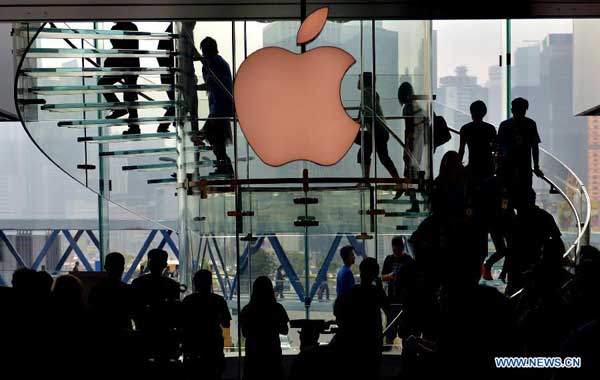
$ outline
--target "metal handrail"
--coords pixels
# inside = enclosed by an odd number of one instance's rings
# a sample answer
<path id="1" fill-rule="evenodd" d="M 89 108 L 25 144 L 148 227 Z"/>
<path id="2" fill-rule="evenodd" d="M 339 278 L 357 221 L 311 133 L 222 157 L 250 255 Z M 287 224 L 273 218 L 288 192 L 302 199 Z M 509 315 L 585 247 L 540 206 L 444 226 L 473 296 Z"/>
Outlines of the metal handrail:
<path id="1" fill-rule="evenodd" d="M 586 213 L 583 225 L 581 222 L 581 217 L 579 212 L 573 203 L 561 188 L 554 183 L 554 182 L 544 175 L 539 178 L 549 184 L 552 188 L 556 189 L 568 204 L 576 218 L 578 231 L 578 235 L 575 241 L 566 251 L 563 257 L 567 257 L 574 249 L 578 249 L 582 238 L 586 233 L 590 223 L 591 217 L 591 203 L 588 192 L 580 178 L 575 174 L 571 168 L 555 156 L 540 146 L 540 150 L 557 162 L 573 176 L 578 184 L 585 199 L 586 203 Z M 460 135 L 460 132 L 454 128 L 448 127 L 451 133 Z M 467 116 L 471 116 L 464 112 L 450 107 L 449 108 L 456 112 Z M 439 104 L 445 107 L 446 106 L 439 103 Z"/>

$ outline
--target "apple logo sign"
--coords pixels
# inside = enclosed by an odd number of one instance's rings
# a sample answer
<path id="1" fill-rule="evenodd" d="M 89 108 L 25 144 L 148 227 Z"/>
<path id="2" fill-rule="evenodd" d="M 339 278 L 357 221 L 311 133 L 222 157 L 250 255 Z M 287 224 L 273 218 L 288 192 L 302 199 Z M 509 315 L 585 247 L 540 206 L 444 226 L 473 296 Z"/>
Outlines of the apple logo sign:
<path id="1" fill-rule="evenodd" d="M 306 160 L 325 166 L 336 164 L 351 147 L 360 127 L 346 112 L 341 101 L 340 89 L 343 76 L 356 61 L 349 53 L 337 47 L 318 47 L 300 55 L 278 47 L 265 47 L 249 55 L 240 66 L 234 82 L 234 100 L 241 128 L 249 144 L 263 162 L 271 166 L 280 166 L 296 160 Z M 310 14 L 301 25 L 297 34 L 297 45 L 305 44 L 315 39 L 323 29 L 328 15 L 328 7 L 323 7 Z"/>

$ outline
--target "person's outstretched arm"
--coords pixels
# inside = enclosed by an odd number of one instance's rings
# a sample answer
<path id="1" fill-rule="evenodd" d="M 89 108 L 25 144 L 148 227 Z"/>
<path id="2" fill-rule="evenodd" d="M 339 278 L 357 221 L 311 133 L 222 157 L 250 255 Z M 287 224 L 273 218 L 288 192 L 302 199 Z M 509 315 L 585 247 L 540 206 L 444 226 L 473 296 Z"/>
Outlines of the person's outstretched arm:
<path id="1" fill-rule="evenodd" d="M 539 145 L 537 144 L 533 144 L 532 149 L 532 154 L 534 167 L 533 171 L 536 176 L 539 177 L 543 177 L 544 175 L 542 171 L 540 170 L 539 165 Z"/>
<path id="2" fill-rule="evenodd" d="M 458 152 L 461 163 L 463 160 L 465 151 L 465 147 L 466 143 L 464 135 L 461 130 L 460 137 L 460 141 L 459 152 Z"/>

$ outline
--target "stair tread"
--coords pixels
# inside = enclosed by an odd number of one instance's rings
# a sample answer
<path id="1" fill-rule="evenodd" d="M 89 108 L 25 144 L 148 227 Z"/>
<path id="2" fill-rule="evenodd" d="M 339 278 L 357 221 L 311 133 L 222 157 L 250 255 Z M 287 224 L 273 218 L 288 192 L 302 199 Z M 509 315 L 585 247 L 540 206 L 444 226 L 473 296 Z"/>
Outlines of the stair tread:
<path id="1" fill-rule="evenodd" d="M 99 67 L 97 68 L 30 68 L 22 69 L 21 71 L 24 75 L 32 77 L 70 77 L 93 76 L 98 76 L 111 74 L 116 75 L 128 74 L 133 75 L 171 75 L 176 69 L 162 68 L 151 68 L 111 67 Z"/>
<path id="2" fill-rule="evenodd" d="M 138 156 L 149 155 L 177 153 L 177 149 L 174 147 L 170 147 L 168 148 L 157 148 L 124 150 L 120 150 L 101 152 L 99 156 L 106 157 L 129 156 Z"/>
<path id="3" fill-rule="evenodd" d="M 409 205 L 413 203 L 409 200 L 411 199 L 379 199 L 378 198 L 377 203 L 382 204 L 396 204 Z M 422 204 L 427 203 L 423 200 L 417 200 L 417 203 Z"/>
<path id="4" fill-rule="evenodd" d="M 62 39 L 67 38 L 101 39 L 123 39 L 146 40 L 168 40 L 178 38 L 177 34 L 162 32 L 129 31 L 115 30 L 87 29 L 53 28 L 43 28 L 36 38 L 41 38 L 45 39 L 58 38 Z M 37 28 L 23 28 L 23 31 L 37 32 Z"/>
<path id="5" fill-rule="evenodd" d="M 387 217 L 391 217 L 398 216 L 396 217 L 416 218 L 421 218 L 429 216 L 429 212 L 415 212 L 404 211 L 400 212 L 386 212 L 385 215 Z"/>
<path id="6" fill-rule="evenodd" d="M 170 57 L 173 53 L 167 50 L 152 50 L 130 49 L 81 49 L 59 48 L 30 48 L 24 58 L 69 58 L 92 57 L 106 58 L 109 57 L 133 58 L 140 57 Z"/>
<path id="7" fill-rule="evenodd" d="M 150 179 L 146 181 L 149 184 L 159 184 L 172 183 L 176 183 L 176 178 L 171 177 L 169 178 Z"/>
<path id="8" fill-rule="evenodd" d="M 65 112 L 89 110 L 109 110 L 120 109 L 137 108 L 135 109 L 144 108 L 165 108 L 176 105 L 174 101 L 136 101 L 134 102 L 101 103 L 74 103 L 52 104 L 46 104 L 41 106 L 42 111 L 43 110 L 54 112 Z"/>
<path id="9" fill-rule="evenodd" d="M 136 165 L 127 165 L 122 167 L 122 171 L 147 171 L 169 169 L 177 169 L 177 162 L 165 162 L 163 163 L 140 164 Z M 189 162 L 185 163 L 186 166 L 201 167 L 213 167 L 212 160 L 210 163 L 205 161 L 200 161 L 198 162 Z"/>
<path id="10" fill-rule="evenodd" d="M 29 92 L 45 95 L 72 94 L 91 93 L 116 93 L 131 92 L 154 91 L 168 91 L 175 87 L 171 85 L 156 84 L 152 85 L 96 85 L 74 86 L 44 86 L 30 87 Z"/>
<path id="11" fill-rule="evenodd" d="M 114 143 L 123 142 L 142 141 L 162 139 L 172 139 L 176 138 L 176 133 L 150 133 L 144 134 L 122 135 L 112 135 L 96 136 L 80 137 L 76 140 L 79 142 L 102 143 Z"/>
<path id="12" fill-rule="evenodd" d="M 77 128 L 100 127 L 105 127 L 122 126 L 130 124 L 153 124 L 165 122 L 174 122 L 176 119 L 172 116 L 161 117 L 128 118 L 118 119 L 98 119 L 76 120 L 61 121 L 56 124 L 60 127 Z"/>

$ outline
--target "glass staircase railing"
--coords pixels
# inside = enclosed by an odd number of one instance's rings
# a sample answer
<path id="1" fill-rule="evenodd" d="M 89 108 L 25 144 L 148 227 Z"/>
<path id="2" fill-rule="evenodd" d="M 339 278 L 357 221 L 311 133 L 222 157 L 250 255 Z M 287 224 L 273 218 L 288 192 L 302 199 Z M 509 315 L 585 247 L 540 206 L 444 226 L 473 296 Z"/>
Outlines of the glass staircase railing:
<path id="1" fill-rule="evenodd" d="M 83 94 L 114 93 L 137 92 L 155 92 L 160 91 L 162 92 L 174 89 L 172 85 L 120 85 L 116 86 L 106 85 L 88 85 L 86 86 L 48 86 L 34 87 L 30 88 L 30 92 L 41 95 L 60 95 Z"/>
<path id="2" fill-rule="evenodd" d="M 121 67 L 60 67 L 56 68 L 36 67 L 26 68 L 21 69 L 21 74 L 33 78 L 53 78 L 76 77 L 112 76 L 135 75 L 172 75 L 175 70 L 174 68 L 143 68 Z"/>

